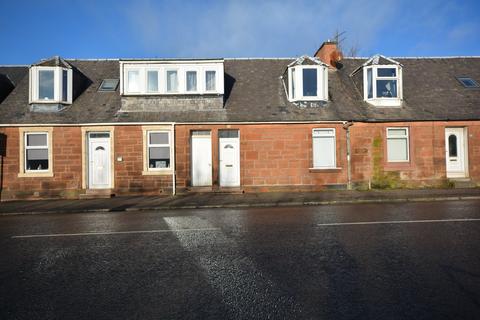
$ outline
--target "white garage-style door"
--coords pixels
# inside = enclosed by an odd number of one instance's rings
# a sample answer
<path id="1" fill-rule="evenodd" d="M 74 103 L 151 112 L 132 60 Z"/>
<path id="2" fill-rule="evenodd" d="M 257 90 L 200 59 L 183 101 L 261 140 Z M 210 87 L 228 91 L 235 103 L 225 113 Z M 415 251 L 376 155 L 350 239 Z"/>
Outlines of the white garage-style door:
<path id="1" fill-rule="evenodd" d="M 210 131 L 202 130 L 192 131 L 191 136 L 191 158 L 192 186 L 212 186 L 212 148 L 211 135 Z"/>

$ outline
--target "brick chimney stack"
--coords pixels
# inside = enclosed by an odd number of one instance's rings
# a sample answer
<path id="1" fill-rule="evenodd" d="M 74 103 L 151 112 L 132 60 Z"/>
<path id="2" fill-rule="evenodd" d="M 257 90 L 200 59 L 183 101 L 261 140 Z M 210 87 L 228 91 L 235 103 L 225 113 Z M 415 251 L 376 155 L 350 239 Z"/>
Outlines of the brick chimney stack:
<path id="1" fill-rule="evenodd" d="M 330 67 L 337 68 L 337 62 L 341 60 L 343 57 L 342 53 L 339 49 L 337 43 L 338 42 L 328 40 L 327 41 L 323 43 L 314 55 L 315 57 L 320 59 L 323 62 L 329 65 Z"/>

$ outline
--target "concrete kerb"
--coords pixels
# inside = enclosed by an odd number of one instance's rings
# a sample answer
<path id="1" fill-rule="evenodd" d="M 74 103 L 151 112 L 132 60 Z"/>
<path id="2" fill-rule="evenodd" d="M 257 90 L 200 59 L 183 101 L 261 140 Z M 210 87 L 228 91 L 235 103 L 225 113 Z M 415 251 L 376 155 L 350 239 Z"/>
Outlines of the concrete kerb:
<path id="1" fill-rule="evenodd" d="M 334 205 L 348 204 L 389 203 L 418 202 L 439 201 L 477 200 L 480 200 L 480 196 L 449 196 L 441 197 L 435 196 L 433 197 L 392 198 L 374 199 L 336 200 L 292 202 L 279 202 L 224 204 L 208 205 L 193 205 L 163 206 L 139 207 L 130 207 L 118 210 L 117 208 L 80 209 L 74 210 L 50 210 L 40 211 L 20 212 L 0 213 L 0 216 L 25 215 L 48 214 L 83 213 L 110 213 L 129 212 L 177 210 L 206 209 L 231 208 L 251 208 L 274 207 L 288 207 L 311 206 Z"/>

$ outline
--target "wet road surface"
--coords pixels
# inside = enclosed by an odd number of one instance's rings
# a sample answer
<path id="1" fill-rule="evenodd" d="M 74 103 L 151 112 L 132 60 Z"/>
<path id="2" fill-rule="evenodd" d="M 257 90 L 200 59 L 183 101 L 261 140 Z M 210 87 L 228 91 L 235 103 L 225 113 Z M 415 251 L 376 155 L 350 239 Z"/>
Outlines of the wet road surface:
<path id="1" fill-rule="evenodd" d="M 32 215 L 0 217 L 0 319 L 480 319 L 480 200 L 423 203 L 346 205 L 290 208 L 189 210 L 125 213 Z"/>

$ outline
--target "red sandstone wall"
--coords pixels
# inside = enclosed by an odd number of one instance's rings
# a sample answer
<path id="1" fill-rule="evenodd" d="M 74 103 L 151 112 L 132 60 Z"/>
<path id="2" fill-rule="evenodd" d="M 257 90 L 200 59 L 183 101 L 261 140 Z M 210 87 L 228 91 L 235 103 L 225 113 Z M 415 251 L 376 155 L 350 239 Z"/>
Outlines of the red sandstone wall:
<path id="1" fill-rule="evenodd" d="M 214 185 L 218 185 L 218 129 L 239 129 L 240 135 L 241 186 L 245 191 L 291 190 L 321 190 L 326 185 L 343 184 L 347 183 L 346 140 L 345 131 L 341 125 L 287 124 L 271 125 L 177 125 L 175 135 L 177 185 L 179 189 L 190 187 L 190 130 L 208 129 L 212 131 L 212 175 Z M 446 126 L 468 127 L 468 143 L 469 175 L 476 183 L 480 182 L 480 121 L 474 122 L 432 122 L 400 123 L 355 123 L 351 128 L 352 178 L 355 183 L 367 184 L 381 178 L 396 186 L 446 185 L 444 131 Z M 81 135 L 81 127 L 53 127 L 53 177 L 31 177 L 19 178 L 19 128 L 1 128 L 0 132 L 7 134 L 6 155 L 3 160 L 2 199 L 27 198 L 76 197 L 82 192 Z M 141 126 L 116 126 L 114 136 L 115 159 L 121 155 L 123 162 L 115 161 L 115 194 L 158 194 L 171 192 L 172 176 L 142 176 L 143 165 L 142 161 L 143 141 Z M 337 150 L 337 170 L 312 170 L 312 128 L 336 128 Z M 394 164 L 386 162 L 386 146 L 385 128 L 391 126 L 406 126 L 410 128 L 410 163 Z"/>
<path id="2" fill-rule="evenodd" d="M 326 184 L 346 184 L 346 154 L 345 131 L 341 125 L 335 124 L 330 125 L 294 124 L 279 124 L 275 125 L 176 125 L 177 181 L 179 187 L 187 187 L 191 184 L 190 167 L 190 131 L 195 130 L 211 130 L 213 159 L 212 168 L 213 185 L 218 185 L 218 129 L 238 129 L 240 133 L 240 180 L 242 188 L 248 191 L 253 190 L 265 191 L 282 188 L 290 190 L 322 190 Z M 338 170 L 311 170 L 312 164 L 312 128 L 336 128 L 337 150 L 337 164 Z"/>
<path id="3" fill-rule="evenodd" d="M 172 183 L 172 175 L 142 175 L 143 167 L 143 134 L 141 126 L 117 126 L 114 131 L 115 143 L 115 186 L 114 190 L 116 194 L 154 194 L 171 193 Z M 123 157 L 123 162 L 116 161 L 117 157 Z"/>
<path id="4" fill-rule="evenodd" d="M 6 153 L 3 166 L 2 199 L 21 198 L 39 198 L 62 197 L 76 197 L 81 186 L 81 133 L 79 127 L 58 127 L 53 129 L 53 163 L 54 177 L 18 177 L 19 169 L 19 128 L 7 128 L 1 129 L 7 137 L 6 144 Z"/>

